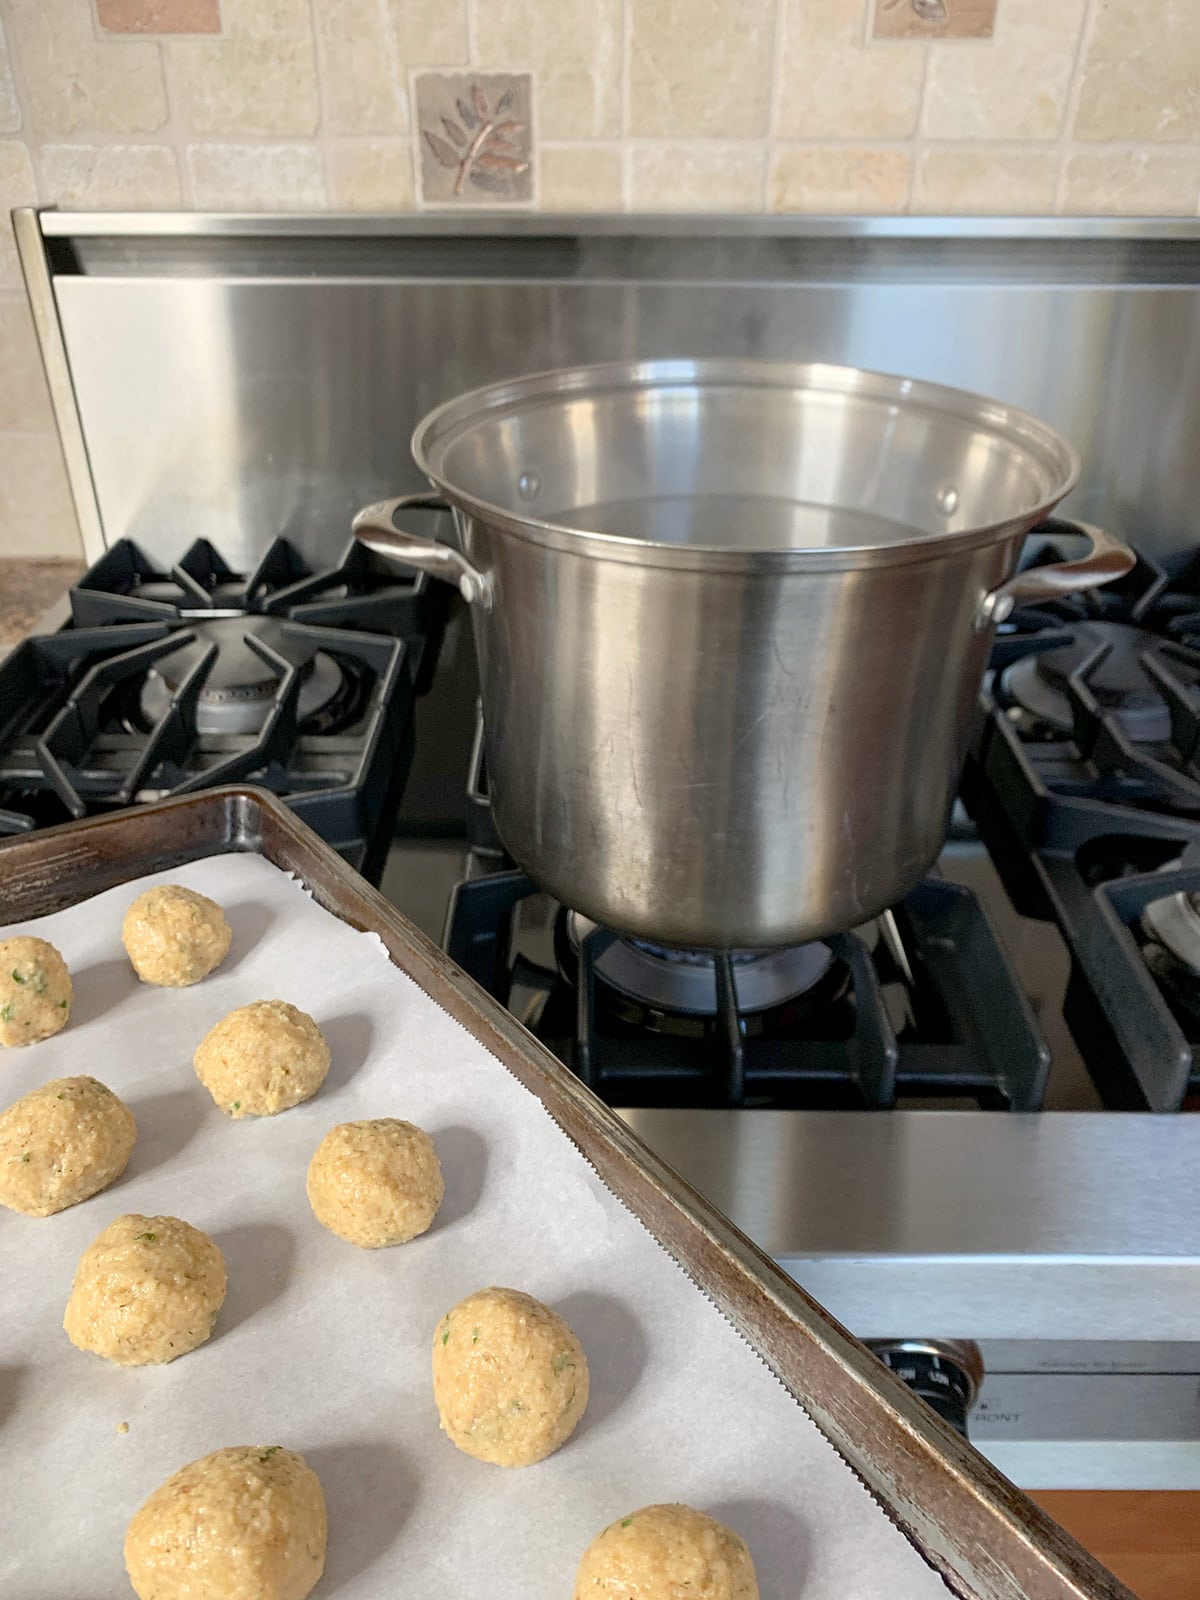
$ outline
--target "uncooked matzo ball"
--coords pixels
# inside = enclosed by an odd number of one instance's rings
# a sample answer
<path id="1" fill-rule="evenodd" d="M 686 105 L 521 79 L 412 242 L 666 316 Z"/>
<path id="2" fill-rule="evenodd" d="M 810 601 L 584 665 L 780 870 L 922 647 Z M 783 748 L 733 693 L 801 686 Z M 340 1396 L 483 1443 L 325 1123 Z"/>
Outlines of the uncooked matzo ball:
<path id="1" fill-rule="evenodd" d="M 434 1336 L 432 1361 L 434 1394 L 443 1429 L 462 1452 L 501 1466 L 524 1466 L 536 1463 L 560 1447 L 572 1434 L 586 1408 L 589 1390 L 588 1364 L 578 1338 L 564 1320 L 542 1303 L 521 1291 L 491 1287 L 467 1297 L 441 1319 Z"/>
<path id="2" fill-rule="evenodd" d="M 585 1552 L 575 1579 L 574 1600 L 598 1600 L 602 1596 L 617 1600 L 675 1600 L 685 1595 L 691 1600 L 758 1600 L 759 1590 L 751 1557 L 742 1539 L 711 1516 L 681 1504 L 651 1505 L 620 1518 L 596 1537 Z"/>
<path id="3" fill-rule="evenodd" d="M 445 1193 L 441 1167 L 430 1136 L 412 1123 L 391 1118 L 347 1122 L 334 1128 L 323 1138 L 308 1167 L 306 1191 L 315 1216 L 325 1227 L 348 1242 L 366 1249 L 405 1243 L 430 1228 Z"/>
<path id="4" fill-rule="evenodd" d="M 110 1223 L 84 1252 L 77 1267 L 63 1325 L 73 1344 L 124 1366 L 166 1363 L 198 1347 L 210 1337 L 226 1293 L 226 1270 L 222 1252 L 206 1234 L 176 1217 L 127 1214 Z"/>
<path id="5" fill-rule="evenodd" d="M 326 1505 L 320 1481 L 301 1456 L 278 1445 L 234 1447 L 218 1450 L 178 1470 L 147 1499 L 129 1523 L 124 1546 L 125 1567 L 139 1600 L 305 1600 L 323 1574 L 327 1533 Z"/>
<path id="6" fill-rule="evenodd" d="M 282 1000 L 260 1000 L 234 1010 L 213 1027 L 195 1051 L 195 1071 L 217 1105 L 235 1118 L 273 1115 L 312 1097 L 320 1087 L 329 1070 L 330 1054 L 327 1043 L 312 1017 Z"/>
<path id="7" fill-rule="evenodd" d="M 88 1198 L 110 1185 L 125 1168 L 136 1139 L 136 1123 L 133 1114 L 111 1090 L 90 1076 L 55 1079 L 14 1102 L 0 1117 L 0 1204 L 28 1215 L 46 1217 Z"/>
<path id="8" fill-rule="evenodd" d="M 48 1038 L 59 1032 L 68 1022 L 73 996 L 72 984 L 65 962 L 56 948 L 46 940 L 31 936 L 17 936 L 0 941 L 0 1045 L 11 1047 L 31 1044 Z"/>
<path id="9" fill-rule="evenodd" d="M 220 906 L 204 895 L 179 885 L 162 885 L 146 890 L 129 907 L 123 920 L 122 939 L 127 953 L 140 979 L 149 985 L 184 988 L 198 982 L 210 974 L 228 954 L 233 935 Z"/>

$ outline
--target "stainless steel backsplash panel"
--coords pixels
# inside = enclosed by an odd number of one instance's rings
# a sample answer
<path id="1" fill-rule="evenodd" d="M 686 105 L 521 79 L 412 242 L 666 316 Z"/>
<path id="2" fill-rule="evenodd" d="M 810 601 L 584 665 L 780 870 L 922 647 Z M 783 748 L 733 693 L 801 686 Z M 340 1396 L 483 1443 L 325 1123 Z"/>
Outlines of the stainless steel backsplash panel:
<path id="1" fill-rule="evenodd" d="M 23 252 L 32 297 L 49 299 L 65 355 L 71 391 L 56 393 L 60 422 L 73 407 L 83 439 L 72 478 L 77 500 L 94 505 L 105 542 L 128 534 L 166 561 L 197 537 L 210 537 L 234 563 L 245 564 L 280 532 L 313 558 L 342 546 L 353 510 L 365 501 L 420 486 L 407 445 L 419 416 L 450 394 L 502 376 L 595 359 L 727 355 L 848 363 L 961 385 L 1028 408 L 1065 432 L 1084 456 L 1084 479 L 1067 507 L 1170 559 L 1197 541 L 1200 469 L 1200 224 L 955 219 L 323 218 L 45 214 Z"/>

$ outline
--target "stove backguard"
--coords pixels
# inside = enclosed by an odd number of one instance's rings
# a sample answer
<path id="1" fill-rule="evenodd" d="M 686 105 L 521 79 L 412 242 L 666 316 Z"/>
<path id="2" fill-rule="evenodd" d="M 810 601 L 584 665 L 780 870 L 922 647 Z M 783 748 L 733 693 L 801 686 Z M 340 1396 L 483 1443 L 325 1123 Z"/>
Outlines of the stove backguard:
<path id="1" fill-rule="evenodd" d="M 943 218 L 676 218 L 487 216 L 321 217 L 115 214 L 19 211 L 19 242 L 89 556 L 126 535 L 167 565 L 197 538 L 210 538 L 239 570 L 251 569 L 273 536 L 283 533 L 312 565 L 336 555 L 355 509 L 369 500 L 422 487 L 407 446 L 415 422 L 447 396 L 499 377 L 604 359 L 725 356 L 840 362 L 957 384 L 1025 407 L 1065 432 L 1082 454 L 1085 476 L 1068 509 L 1167 557 L 1193 539 L 1200 492 L 1200 364 L 1193 359 L 1200 323 L 1200 222 Z"/>

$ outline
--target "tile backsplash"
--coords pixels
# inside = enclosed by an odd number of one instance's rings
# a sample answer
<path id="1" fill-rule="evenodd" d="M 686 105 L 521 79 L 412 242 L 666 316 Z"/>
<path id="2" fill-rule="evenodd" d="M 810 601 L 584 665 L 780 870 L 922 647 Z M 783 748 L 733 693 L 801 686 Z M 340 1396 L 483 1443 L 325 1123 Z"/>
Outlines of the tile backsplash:
<path id="1" fill-rule="evenodd" d="M 404 210 L 461 206 L 582 211 L 1197 213 L 1200 203 L 1200 0 L 0 0 L 0 209 L 37 202 L 92 208 Z M 8 227 L 0 229 L 0 552 L 73 553 L 78 546 Z"/>

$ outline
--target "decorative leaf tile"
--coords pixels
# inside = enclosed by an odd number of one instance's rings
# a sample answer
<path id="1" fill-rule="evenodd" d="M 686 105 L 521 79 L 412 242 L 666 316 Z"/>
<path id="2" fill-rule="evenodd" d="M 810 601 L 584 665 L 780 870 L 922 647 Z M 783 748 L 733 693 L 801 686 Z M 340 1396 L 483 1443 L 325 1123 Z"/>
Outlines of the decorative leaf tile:
<path id="1" fill-rule="evenodd" d="M 531 131 L 532 75 L 473 72 L 432 72 L 419 74 L 415 81 L 421 200 L 434 205 L 494 205 L 498 203 L 527 203 L 533 196 L 533 155 Z"/>

